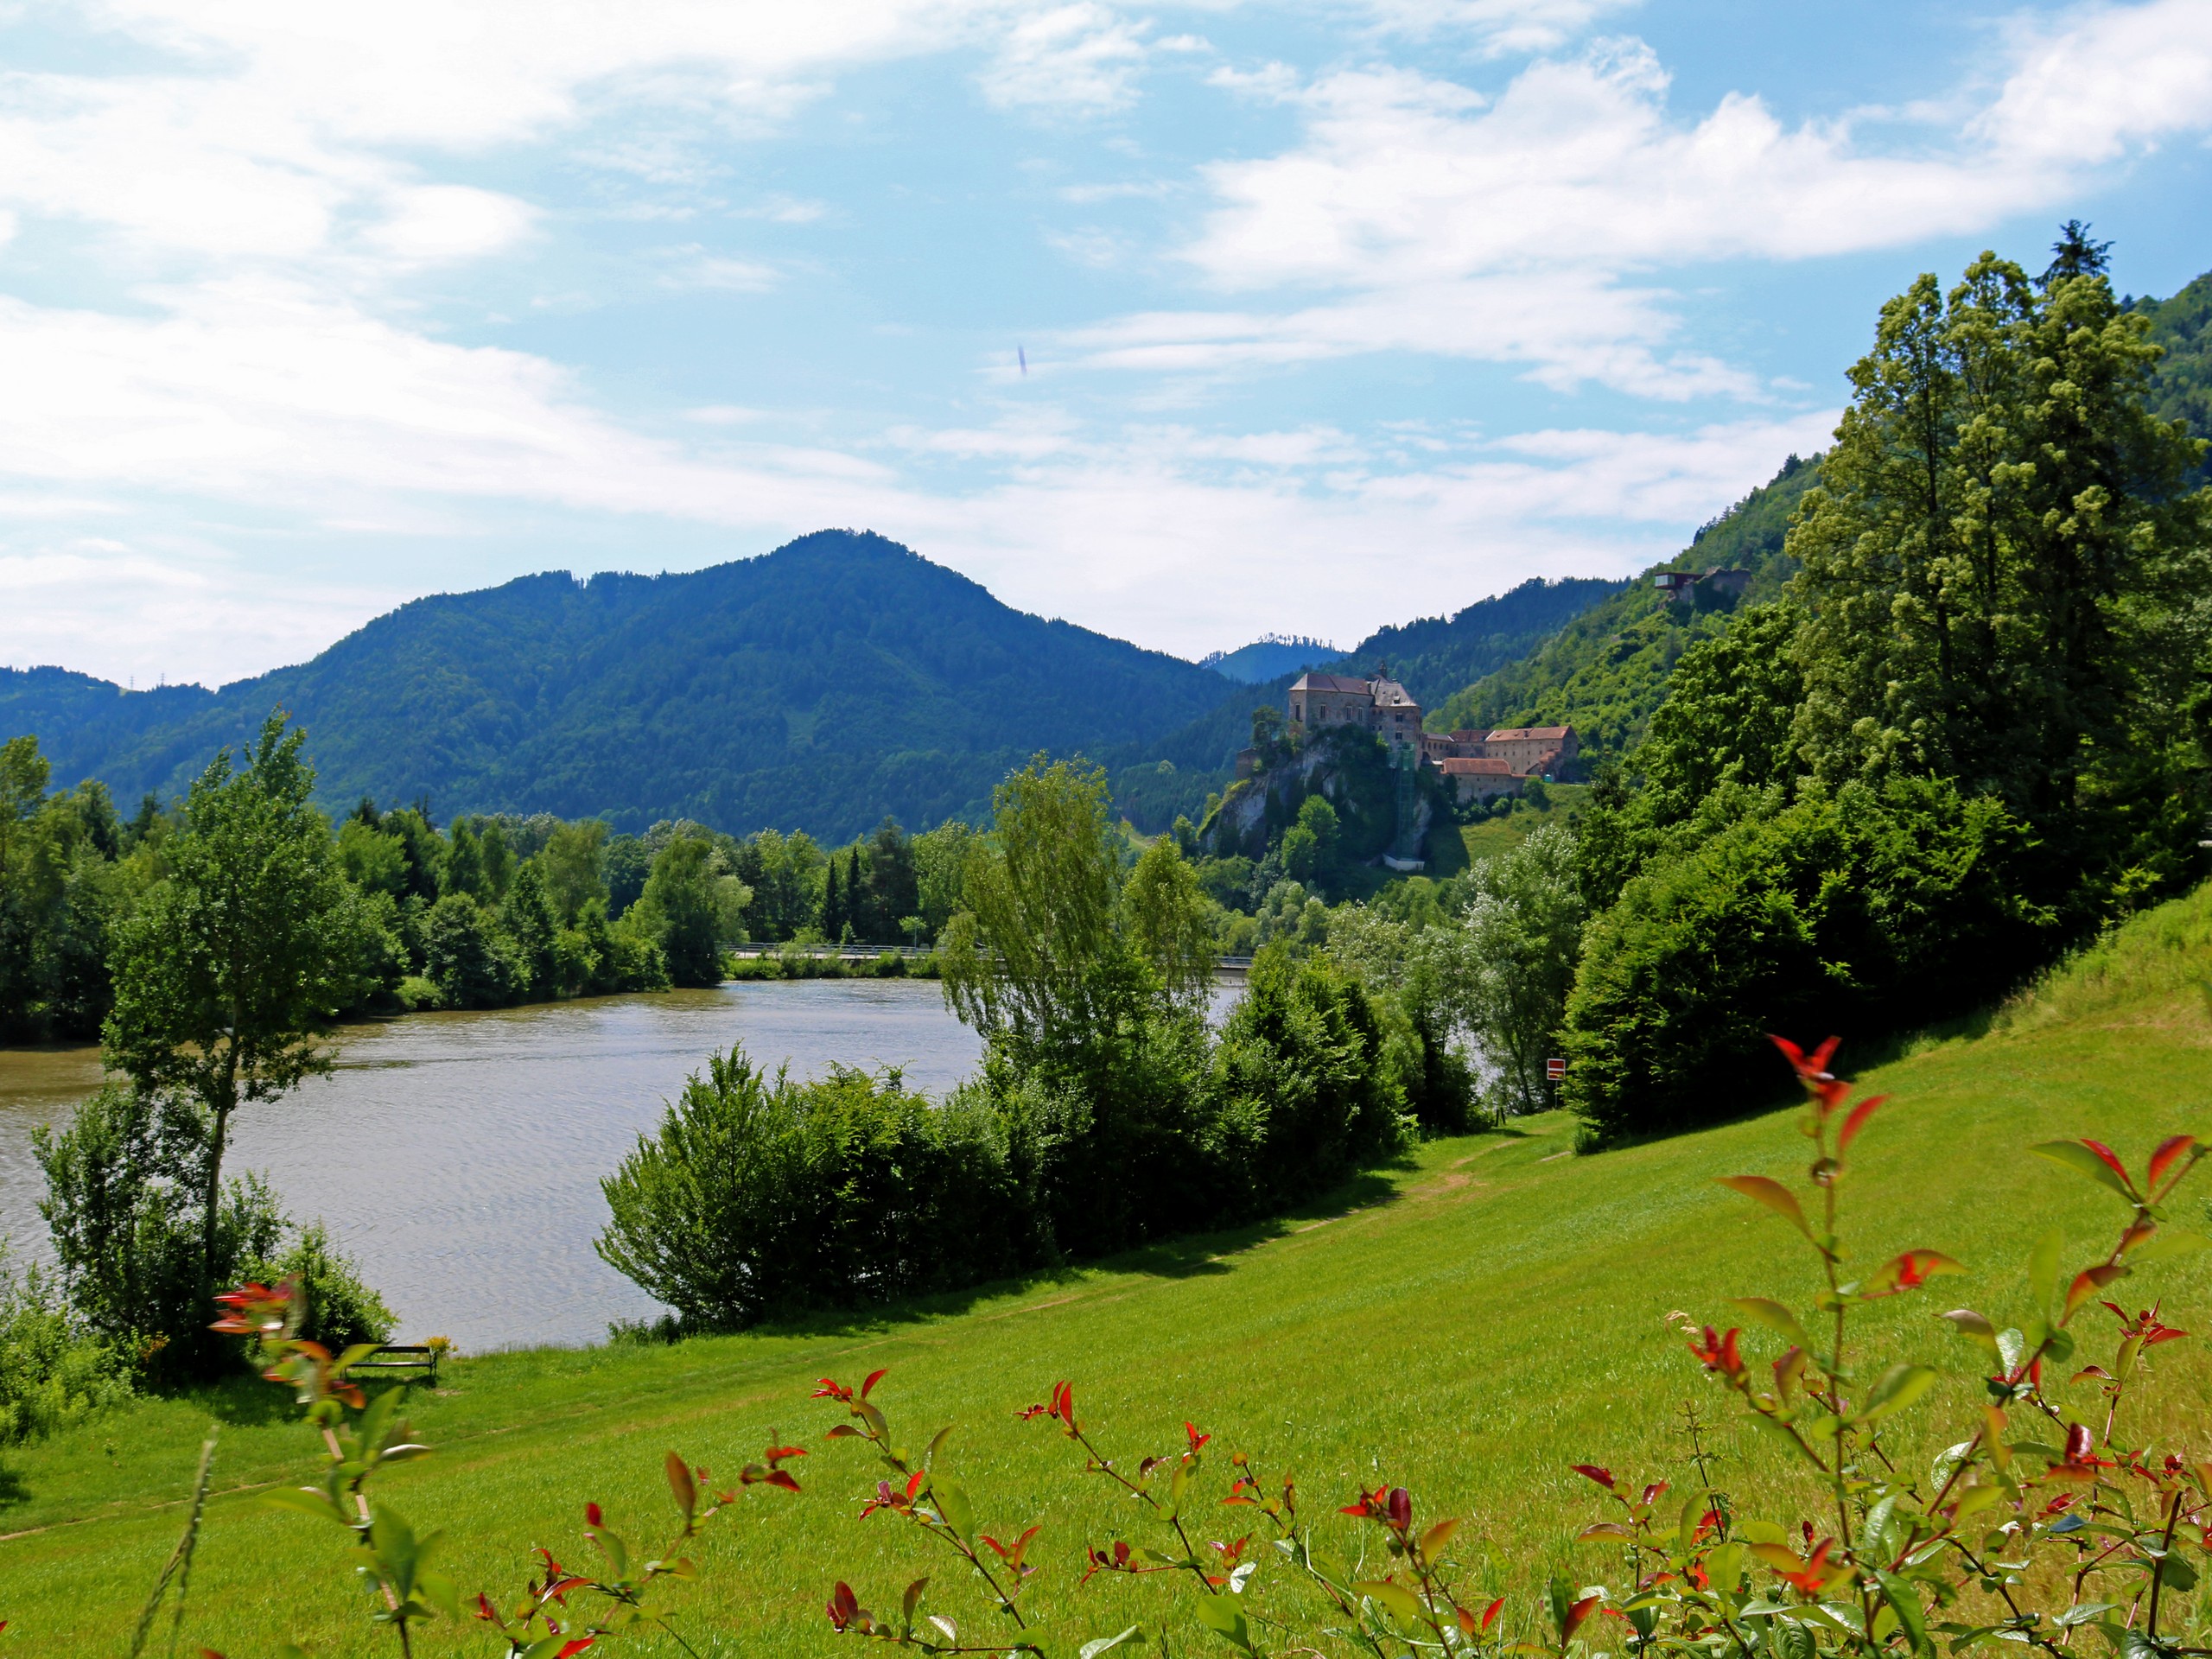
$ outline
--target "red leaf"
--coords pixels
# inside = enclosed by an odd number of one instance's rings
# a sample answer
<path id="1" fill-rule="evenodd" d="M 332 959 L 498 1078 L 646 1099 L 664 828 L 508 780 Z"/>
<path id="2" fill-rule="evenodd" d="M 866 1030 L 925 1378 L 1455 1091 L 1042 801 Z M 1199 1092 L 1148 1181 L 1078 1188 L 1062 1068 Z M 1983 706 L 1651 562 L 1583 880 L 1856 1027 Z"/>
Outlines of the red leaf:
<path id="1" fill-rule="evenodd" d="M 2196 1143 L 2193 1135 L 2177 1135 L 2163 1141 L 2152 1155 L 2148 1167 L 2148 1185 L 2154 1198 L 2174 1165 L 2194 1148 Z"/>
<path id="2" fill-rule="evenodd" d="M 1499 1597 L 1490 1604 L 1481 1617 L 1480 1628 L 1484 1632 L 1487 1632 L 1498 1616 L 1503 1607 L 1504 1598 Z"/>
<path id="3" fill-rule="evenodd" d="M 2133 1184 L 2120 1160 L 2109 1147 L 2095 1141 L 2084 1138 L 2079 1143 L 2088 1148 L 2110 1168 L 2130 1192 L 2133 1192 Z"/>
<path id="4" fill-rule="evenodd" d="M 860 1399 L 866 1400 L 873 1388 L 887 1373 L 888 1368 L 878 1370 L 868 1376 L 860 1390 Z"/>
<path id="5" fill-rule="evenodd" d="M 588 1502 L 585 1507 L 585 1516 L 588 1526 L 594 1528 L 598 1528 L 603 1525 L 601 1507 L 595 1502 Z"/>
<path id="6" fill-rule="evenodd" d="M 923 1470 L 917 1470 L 912 1472 L 906 1489 L 906 1495 L 910 1500 L 918 1495 L 928 1478 L 927 1471 Z"/>
<path id="7" fill-rule="evenodd" d="M 1873 1096 L 1859 1103 L 1847 1117 L 1839 1135 L 1839 1151 L 1847 1151 L 1853 1141 L 1875 1110 L 1887 1101 L 1887 1096 Z"/>
<path id="8" fill-rule="evenodd" d="M 1570 1639 L 1580 1626 L 1602 1603 L 1603 1596 L 1592 1594 L 1574 1603 L 1567 1611 L 1561 1634 L 1562 1643 Z"/>
<path id="9" fill-rule="evenodd" d="M 1574 1471 L 1580 1473 L 1609 1491 L 1614 1490 L 1615 1485 L 1614 1478 L 1609 1471 L 1604 1467 L 1587 1465 L 1571 1465 Z"/>
<path id="10" fill-rule="evenodd" d="M 797 1493 L 801 1490 L 795 1478 L 786 1471 L 777 1469 L 772 1471 L 763 1478 L 764 1483 Z"/>
<path id="11" fill-rule="evenodd" d="M 557 1659 L 569 1659 L 594 1645 L 596 1637 L 588 1637 L 566 1642 L 558 1650 Z"/>

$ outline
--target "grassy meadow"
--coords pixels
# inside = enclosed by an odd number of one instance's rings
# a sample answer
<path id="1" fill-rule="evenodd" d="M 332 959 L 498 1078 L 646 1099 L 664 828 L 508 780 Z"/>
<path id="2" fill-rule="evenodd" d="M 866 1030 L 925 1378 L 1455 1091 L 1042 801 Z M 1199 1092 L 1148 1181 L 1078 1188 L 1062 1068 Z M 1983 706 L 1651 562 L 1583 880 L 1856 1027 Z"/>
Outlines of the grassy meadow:
<path id="1" fill-rule="evenodd" d="M 1794 1520 L 1802 1488 L 1704 1380 L 1673 1321 L 1728 1323 L 1726 1297 L 1759 1293 L 1803 1304 L 1816 1280 L 1811 1253 L 1776 1218 L 1712 1185 L 1726 1173 L 1801 1176 L 1805 1143 L 1786 1110 L 1591 1158 L 1572 1155 L 1573 1124 L 1555 1116 L 1521 1121 L 1503 1133 L 1436 1142 L 1321 1206 L 1243 1233 L 1208 1237 L 927 1306 L 684 1344 L 465 1357 L 410 1411 L 435 1456 L 390 1472 L 380 1491 L 419 1528 L 446 1528 L 444 1561 L 465 1589 L 512 1592 L 537 1543 L 580 1555 L 582 1503 L 601 1502 L 613 1528 L 648 1543 L 671 1512 L 659 1465 L 670 1447 L 727 1473 L 776 1435 L 806 1444 L 798 1497 L 757 1488 L 697 1554 L 703 1577 L 667 1599 L 699 1653 L 830 1653 L 822 1602 L 840 1577 L 880 1609 L 913 1577 L 932 1575 L 930 1605 L 978 1639 L 996 1628 L 961 1572 L 891 1516 L 854 1518 L 874 1475 L 862 1449 L 821 1437 L 842 1414 L 808 1397 L 815 1378 L 889 1370 L 875 1396 L 912 1445 L 952 1421 L 950 1465 L 969 1487 L 982 1529 L 1007 1538 L 1040 1523 L 1028 1607 L 1063 1652 L 1166 1605 L 1162 1580 L 1078 1580 L 1085 1541 L 1147 1541 L 1139 1521 L 1049 1428 L 1014 1415 L 1065 1377 L 1101 1443 L 1127 1460 L 1180 1443 L 1186 1417 L 1274 1475 L 1294 1470 L 1326 1553 L 1354 1548 L 1359 1535 L 1333 1511 L 1363 1484 L 1406 1483 L 1424 1516 L 1466 1515 L 1456 1551 L 1471 1581 L 1511 1597 L 1510 1618 L 1531 1620 L 1545 1574 L 1618 1582 L 1616 1551 L 1567 1541 L 1599 1509 L 1573 1462 L 1686 1480 L 1685 1408 L 1698 1412 L 1743 1513 Z M 2134 1166 L 2167 1133 L 2212 1134 L 2212 894 L 2146 915 L 2039 993 L 1967 1032 L 1906 1046 L 1863 1071 L 1866 1086 L 1894 1095 L 1863 1138 L 1845 1193 L 1846 1243 L 1864 1265 L 1916 1245 L 1957 1255 L 1969 1274 L 1879 1306 L 1863 1327 L 1885 1355 L 1937 1363 L 1947 1380 L 1899 1421 L 1904 1441 L 1932 1451 L 1979 1405 L 1979 1354 L 1932 1316 L 1961 1304 L 2019 1319 L 2029 1243 L 2056 1220 L 2101 1253 L 2120 1213 L 2102 1190 L 2024 1152 L 2034 1141 L 2088 1134 L 2113 1143 Z M 244 1659 L 291 1638 L 330 1656 L 395 1649 L 348 1578 L 336 1529 L 257 1505 L 255 1490 L 304 1478 L 315 1447 L 276 1388 L 244 1382 L 213 1395 L 143 1402 L 5 1457 L 0 1489 L 0 1612 L 16 1654 L 118 1653 L 176 1535 L 201 1436 L 218 1424 L 215 1487 L 192 1578 L 185 1643 Z M 2212 1331 L 2212 1258 L 2148 1270 L 2120 1292 L 2191 1332 Z M 2158 1351 L 2168 1429 L 2202 1442 L 2202 1343 Z M 496 1652 L 474 1623 L 426 1630 L 419 1653 Z M 2107 1357 L 2109 1315 L 2084 1314 L 2082 1361 Z M 2177 1215 L 2198 1225 L 2212 1177 L 2199 1177 Z M 1234 1537 L 1240 1510 L 1211 1510 L 1207 1537 Z M 1263 1560 L 1255 1595 L 1291 1590 Z"/>

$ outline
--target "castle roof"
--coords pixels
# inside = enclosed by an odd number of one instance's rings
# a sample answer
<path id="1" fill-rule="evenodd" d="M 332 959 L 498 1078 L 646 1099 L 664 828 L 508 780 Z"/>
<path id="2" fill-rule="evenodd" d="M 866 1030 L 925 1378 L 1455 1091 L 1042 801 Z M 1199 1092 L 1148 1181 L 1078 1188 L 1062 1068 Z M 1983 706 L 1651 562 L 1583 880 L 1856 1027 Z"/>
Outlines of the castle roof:
<path id="1" fill-rule="evenodd" d="M 1508 761 L 1501 758 L 1477 757 L 1453 757 L 1444 760 L 1441 764 L 1444 773 L 1448 776 L 1517 776 Z"/>
<path id="2" fill-rule="evenodd" d="M 1327 674 L 1307 673 L 1301 675 L 1289 689 L 1293 690 L 1349 693 L 1371 696 L 1370 683 L 1362 679 Z"/>
<path id="3" fill-rule="evenodd" d="M 1488 733 L 1485 741 L 1541 741 L 1556 742 L 1562 741 L 1572 733 L 1572 728 L 1565 726 L 1547 726 L 1517 728 L 1498 728 Z"/>

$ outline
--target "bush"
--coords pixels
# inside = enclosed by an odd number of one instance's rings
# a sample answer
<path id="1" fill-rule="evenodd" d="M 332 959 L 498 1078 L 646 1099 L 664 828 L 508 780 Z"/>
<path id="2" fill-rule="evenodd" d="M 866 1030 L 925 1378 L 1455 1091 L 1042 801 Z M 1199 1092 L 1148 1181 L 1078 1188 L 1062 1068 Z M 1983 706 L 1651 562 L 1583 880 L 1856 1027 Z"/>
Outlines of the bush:
<path id="1" fill-rule="evenodd" d="M 338 1352 L 356 1344 L 388 1342 L 397 1320 L 378 1293 L 361 1280 L 358 1263 L 334 1246 L 322 1223 L 318 1220 L 300 1230 L 289 1248 L 248 1272 L 248 1278 L 275 1286 L 289 1280 L 297 1282 L 307 1308 L 296 1334 Z"/>
<path id="2" fill-rule="evenodd" d="M 1226 1187 L 1216 1203 L 1231 1214 L 1254 1215 L 1303 1199 L 1342 1180 L 1357 1166 L 1398 1152 L 1410 1137 L 1413 1123 L 1407 1115 L 1407 1051 L 1401 1046 L 1395 1066 L 1385 1063 L 1385 1027 L 1374 1002 L 1354 974 L 1318 957 L 1294 963 L 1284 944 L 1265 946 L 1253 963 L 1246 993 L 1227 1019 L 1213 1057 L 1210 1088 L 1217 1119 L 1214 1151 L 1222 1166 Z M 1417 1080 L 1419 1058 L 1409 1057 Z"/>
<path id="3" fill-rule="evenodd" d="M 1993 800 L 1966 800 L 1943 783 L 1902 779 L 1879 792 L 1860 783 L 1738 820 L 1691 849 L 1633 878 L 1615 906 L 1592 923 L 1566 1019 L 1567 1097 L 1592 1144 L 1717 1121 L 1769 1102 L 1788 1080 L 1765 1043 L 1765 1033 L 1790 1028 L 1893 1030 L 1961 1012 L 2001 995 L 2047 953 L 2048 919 L 2016 899 L 2017 873 L 2026 851 L 2020 826 Z"/>
<path id="4" fill-rule="evenodd" d="M 132 1395 L 129 1355 L 93 1332 L 65 1306 L 51 1285 L 34 1268 L 19 1279 L 0 1262 L 0 1444 L 20 1442 L 72 1423 Z"/>
<path id="5" fill-rule="evenodd" d="M 596 1244 L 601 1255 L 696 1328 L 739 1328 L 770 1316 L 962 1287 L 1033 1266 L 1046 1258 L 1020 1185 L 1012 1174 L 1002 1119 L 976 1101 L 957 1097 L 939 1109 L 905 1090 L 895 1071 L 874 1076 L 842 1068 L 821 1082 L 795 1083 L 781 1070 L 771 1077 L 734 1049 L 694 1076 L 660 1124 L 602 1184 L 613 1218 Z"/>

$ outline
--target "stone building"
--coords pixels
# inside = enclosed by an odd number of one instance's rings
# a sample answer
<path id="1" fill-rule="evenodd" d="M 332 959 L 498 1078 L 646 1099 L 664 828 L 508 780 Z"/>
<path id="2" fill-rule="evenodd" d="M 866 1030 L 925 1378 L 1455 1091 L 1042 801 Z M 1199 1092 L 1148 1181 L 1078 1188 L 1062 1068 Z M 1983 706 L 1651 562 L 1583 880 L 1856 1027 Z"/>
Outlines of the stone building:
<path id="1" fill-rule="evenodd" d="M 1515 772 L 1507 760 L 1485 757 L 1453 755 L 1440 762 L 1444 779 L 1453 786 L 1460 801 L 1487 801 L 1501 794 L 1519 794 L 1526 782 L 1524 777 Z"/>
<path id="2" fill-rule="evenodd" d="M 1522 776 L 1564 773 L 1570 769 L 1580 750 L 1575 731 L 1568 725 L 1492 729 L 1482 738 L 1479 753 L 1484 757 L 1504 760 Z"/>
<path id="3" fill-rule="evenodd" d="M 1401 683 L 1389 678 L 1385 669 L 1370 679 L 1315 673 L 1302 674 L 1288 690 L 1288 718 L 1293 724 L 1316 732 L 1351 724 L 1374 732 L 1395 747 L 1423 748 L 1422 709 Z"/>

